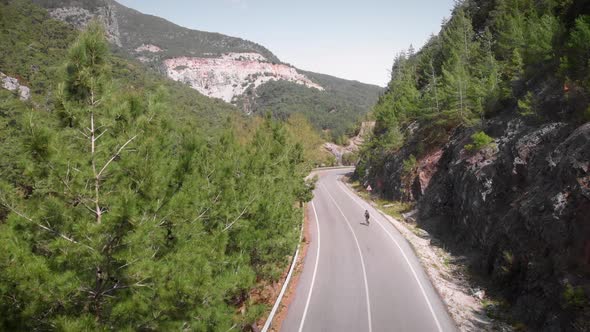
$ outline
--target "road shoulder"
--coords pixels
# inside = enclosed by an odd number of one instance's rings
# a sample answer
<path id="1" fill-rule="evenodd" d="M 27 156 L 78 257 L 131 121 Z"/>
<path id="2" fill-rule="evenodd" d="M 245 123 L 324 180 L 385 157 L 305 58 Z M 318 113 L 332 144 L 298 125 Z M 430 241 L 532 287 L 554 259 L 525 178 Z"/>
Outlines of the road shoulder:
<path id="1" fill-rule="evenodd" d="M 471 286 L 468 280 L 464 265 L 460 263 L 463 257 L 454 257 L 442 248 L 435 245 L 436 241 L 426 232 L 401 218 L 397 219 L 382 211 L 376 203 L 359 192 L 343 177 L 342 181 L 346 187 L 375 208 L 380 214 L 398 230 L 408 242 L 414 251 L 435 289 L 439 294 L 452 318 L 460 331 L 511 331 L 512 329 L 509 325 L 492 319 L 486 315 L 486 307 L 489 302 L 484 291 Z"/>

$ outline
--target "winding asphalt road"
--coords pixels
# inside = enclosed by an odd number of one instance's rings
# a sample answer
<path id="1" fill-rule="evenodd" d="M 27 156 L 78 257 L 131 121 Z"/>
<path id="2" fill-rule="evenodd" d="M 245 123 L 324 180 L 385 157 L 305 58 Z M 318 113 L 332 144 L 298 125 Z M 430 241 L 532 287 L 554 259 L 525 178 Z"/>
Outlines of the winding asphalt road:
<path id="1" fill-rule="evenodd" d="M 338 179 L 351 170 L 339 170 L 320 171 L 314 198 L 309 206 L 311 240 L 294 298 L 289 307 L 287 315 L 280 331 L 369 331 L 457 331 L 454 324 L 408 243 L 390 223 L 368 204 L 359 198 Z M 370 226 L 364 223 L 364 209 L 369 210 L 371 217 Z"/>

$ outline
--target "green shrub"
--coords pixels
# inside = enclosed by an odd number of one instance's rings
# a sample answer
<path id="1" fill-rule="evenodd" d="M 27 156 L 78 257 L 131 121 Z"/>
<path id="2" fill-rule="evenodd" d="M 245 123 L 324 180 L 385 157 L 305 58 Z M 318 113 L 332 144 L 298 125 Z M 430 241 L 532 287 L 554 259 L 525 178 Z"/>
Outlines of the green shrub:
<path id="1" fill-rule="evenodd" d="M 358 152 L 353 152 L 355 153 L 347 153 L 343 154 L 342 159 L 342 164 L 345 165 L 355 165 L 359 158 L 359 156 Z"/>
<path id="2" fill-rule="evenodd" d="M 379 138 L 384 149 L 384 150 L 393 152 L 399 150 L 403 146 L 404 142 L 404 136 L 397 126 L 388 129 L 387 133 L 386 133 Z"/>
<path id="3" fill-rule="evenodd" d="M 518 102 L 518 112 L 523 116 L 528 116 L 535 115 L 534 107 L 533 102 L 533 96 L 532 92 L 528 92 L 523 99 L 519 99 Z"/>
<path id="4" fill-rule="evenodd" d="M 465 145 L 465 149 L 469 151 L 478 151 L 486 147 L 490 146 L 493 142 L 493 138 L 489 136 L 482 131 L 479 131 L 471 136 L 472 142 L 474 143 Z"/>
<path id="5" fill-rule="evenodd" d="M 581 112 L 580 119 L 581 117 L 581 121 L 585 123 L 586 122 L 590 121 L 590 106 L 589 106 L 584 110 L 586 111 Z"/>
<path id="6" fill-rule="evenodd" d="M 344 146 L 348 145 L 348 137 L 343 134 L 338 136 L 337 136 L 335 140 L 334 141 L 337 145 Z"/>
<path id="7" fill-rule="evenodd" d="M 587 305 L 587 300 L 586 296 L 582 287 L 575 287 L 568 283 L 565 287 L 563 294 L 563 298 L 565 302 L 565 307 L 570 308 L 581 308 Z"/>
<path id="8" fill-rule="evenodd" d="M 416 169 L 418 165 L 417 161 L 414 155 L 410 155 L 409 158 L 403 161 L 403 174 L 405 175 L 413 173 Z"/>

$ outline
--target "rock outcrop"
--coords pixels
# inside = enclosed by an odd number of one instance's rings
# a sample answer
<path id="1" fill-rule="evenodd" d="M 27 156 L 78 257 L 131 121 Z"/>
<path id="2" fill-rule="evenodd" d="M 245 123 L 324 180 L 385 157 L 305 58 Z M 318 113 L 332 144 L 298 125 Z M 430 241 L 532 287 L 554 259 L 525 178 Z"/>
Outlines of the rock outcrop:
<path id="1" fill-rule="evenodd" d="M 24 101 L 29 100 L 31 96 L 29 87 L 20 84 L 18 79 L 8 76 L 1 72 L 0 73 L 0 80 L 3 88 L 16 93 L 19 95 L 19 99 Z"/>
<path id="2" fill-rule="evenodd" d="M 313 82 L 304 75 L 297 72 L 296 68 L 283 64 L 272 63 L 258 53 L 227 53 L 217 57 L 180 57 L 164 60 L 164 67 L 169 78 L 186 83 L 203 94 L 208 96 L 222 99 L 227 102 L 233 102 L 235 97 L 241 95 L 250 88 L 255 88 L 271 80 L 284 80 L 320 90 L 324 90 L 321 86 Z"/>
<path id="3" fill-rule="evenodd" d="M 117 10 L 116 6 L 109 2 L 105 2 L 100 6 L 98 6 L 92 11 L 88 9 L 80 7 L 61 7 L 48 9 L 49 14 L 52 18 L 69 23 L 79 29 L 81 29 L 88 25 L 89 22 L 96 18 L 103 23 L 108 40 L 112 43 L 120 47 L 122 46 L 117 16 Z"/>
<path id="4" fill-rule="evenodd" d="M 135 53 L 136 52 L 140 53 L 141 52 L 158 53 L 163 51 L 161 48 L 155 45 L 149 44 L 143 44 L 141 45 L 135 49 Z"/>
<path id="5" fill-rule="evenodd" d="M 375 125 L 375 121 L 370 121 L 366 122 L 362 122 L 360 129 L 358 134 L 348 140 L 348 145 L 344 146 L 338 145 L 331 142 L 327 142 L 323 144 L 324 149 L 331 153 L 336 159 L 337 164 L 340 165 L 346 164 L 345 160 L 347 155 L 351 155 L 359 151 L 360 147 L 368 136 L 371 135 Z M 357 160 L 348 160 L 352 163 L 349 164 L 354 164 Z"/>
<path id="6" fill-rule="evenodd" d="M 562 331 L 578 326 L 580 331 L 589 329 L 588 306 L 576 308 L 577 299 L 571 299 L 574 293 L 584 301 L 588 301 L 583 291 L 590 294 L 590 169 L 590 122 L 580 126 L 558 122 L 532 126 L 517 118 L 489 122 L 485 131 L 495 137 L 495 143 L 477 152 L 471 153 L 463 147 L 471 141 L 472 129 L 457 129 L 444 146 L 420 154 L 420 140 L 411 140 L 398 153 L 387 156 L 381 169 L 370 169 L 368 178 L 373 187 L 389 198 L 417 201 L 419 214 L 417 221 L 423 228 L 440 237 L 445 245 L 472 256 L 472 266 L 495 282 L 512 304 L 512 313 L 534 329 Z M 416 168 L 410 172 L 404 169 L 403 161 L 408 160 L 411 154 L 419 156 Z"/>
<path id="7" fill-rule="evenodd" d="M 207 96 L 221 99 L 236 106 L 246 114 L 259 113 L 270 113 L 284 119 L 295 113 L 304 113 L 317 130 L 328 130 L 338 137 L 359 117 L 367 113 L 376 101 L 382 88 L 372 85 L 316 73 L 303 71 L 283 62 L 266 47 L 251 41 L 218 33 L 195 30 L 179 26 L 162 18 L 144 14 L 120 4 L 113 0 L 30 0 L 46 9 L 53 18 L 66 22 L 79 29 L 83 28 L 93 20 L 102 22 L 116 54 L 137 60 L 150 70 L 187 85 Z"/>
<path id="8" fill-rule="evenodd" d="M 513 311 L 528 322 L 544 323 L 538 326 L 559 330 L 568 329 L 567 320 L 572 318 L 561 309 L 571 305 L 563 295 L 567 287 L 590 287 L 590 281 L 579 274 L 583 271 L 590 272 L 590 123 L 577 128 L 561 123 L 547 124 L 538 129 L 524 125 L 520 120 L 512 120 L 507 125 L 503 135 L 498 141 L 498 151 L 494 154 L 478 153 L 477 163 L 464 156 L 462 146 L 465 142 L 465 136 L 457 133 L 446 148 L 444 155 L 439 163 L 439 168 L 419 205 L 421 222 L 459 241 L 468 241 L 473 246 L 481 249 L 480 269 L 508 287 L 507 295 L 514 303 Z"/>

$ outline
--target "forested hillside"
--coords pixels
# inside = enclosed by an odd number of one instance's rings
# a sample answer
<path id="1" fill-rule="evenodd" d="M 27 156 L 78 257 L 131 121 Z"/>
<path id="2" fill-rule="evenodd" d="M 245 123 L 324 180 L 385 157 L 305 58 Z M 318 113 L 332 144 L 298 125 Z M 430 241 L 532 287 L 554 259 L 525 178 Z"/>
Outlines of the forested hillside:
<path id="1" fill-rule="evenodd" d="M 447 138 L 450 129 L 460 126 L 482 126 L 487 119 L 499 113 L 509 111 L 524 118 L 547 120 L 588 121 L 590 114 L 588 109 L 589 67 L 587 60 L 590 53 L 590 48 L 587 44 L 590 21 L 583 14 L 584 5 L 580 4 L 563 4 L 559 1 L 541 1 L 538 5 L 535 1 L 499 0 L 492 3 L 473 0 L 458 6 L 438 36 L 432 36 L 428 43 L 417 53 L 412 49 L 397 56 L 392 69 L 392 78 L 387 90 L 374 110 L 377 125 L 374 143 L 394 149 L 404 142 L 399 132 L 401 127 L 416 120 L 432 129 L 431 137 L 434 143 L 437 138 Z"/>
<path id="2" fill-rule="evenodd" d="M 380 91 L 373 86 L 357 82 L 339 79 L 326 75 L 311 73 L 305 73 L 312 79 L 325 87 L 327 91 L 320 91 L 316 89 L 311 89 L 291 82 L 281 81 L 269 82 L 253 90 L 248 91 L 238 103 L 237 107 L 243 107 L 246 103 L 252 112 L 259 114 L 270 113 L 279 119 L 288 119 L 291 115 L 302 114 L 313 124 L 315 129 L 322 133 L 324 138 L 345 145 L 348 138 L 354 136 L 358 124 L 377 100 Z"/>
<path id="3" fill-rule="evenodd" d="M 587 1 L 469 0 L 458 3 L 439 34 L 433 36 L 419 52 L 411 49 L 396 56 L 390 83 L 372 112 L 376 122 L 374 135 L 364 147 L 356 175 L 385 197 L 417 203 L 419 225 L 443 239 L 444 245 L 470 257 L 470 266 L 491 282 L 490 290 L 502 294 L 510 305 L 511 320 L 535 330 L 587 331 L 590 326 L 590 223 L 590 106 L 590 5 Z"/>
<path id="4" fill-rule="evenodd" d="M 111 55 L 102 27 L 95 23 L 80 35 L 64 23 L 51 20 L 45 11 L 27 1 L 0 1 L 0 70 L 32 88 L 32 99 L 23 101 L 14 93 L 0 88 L 0 260 L 0 331 L 48 330 L 224 330 L 245 327 L 258 319 L 266 307 L 248 296 L 258 281 L 278 279 L 298 239 L 302 213 L 299 203 L 310 199 L 310 185 L 303 181 L 310 164 L 304 159 L 314 153 L 314 134 L 296 142 L 292 128 L 311 128 L 305 120 L 293 118 L 287 127 L 270 119 L 245 119 L 233 106 L 204 97 L 188 87 L 162 79 L 139 65 Z"/>

